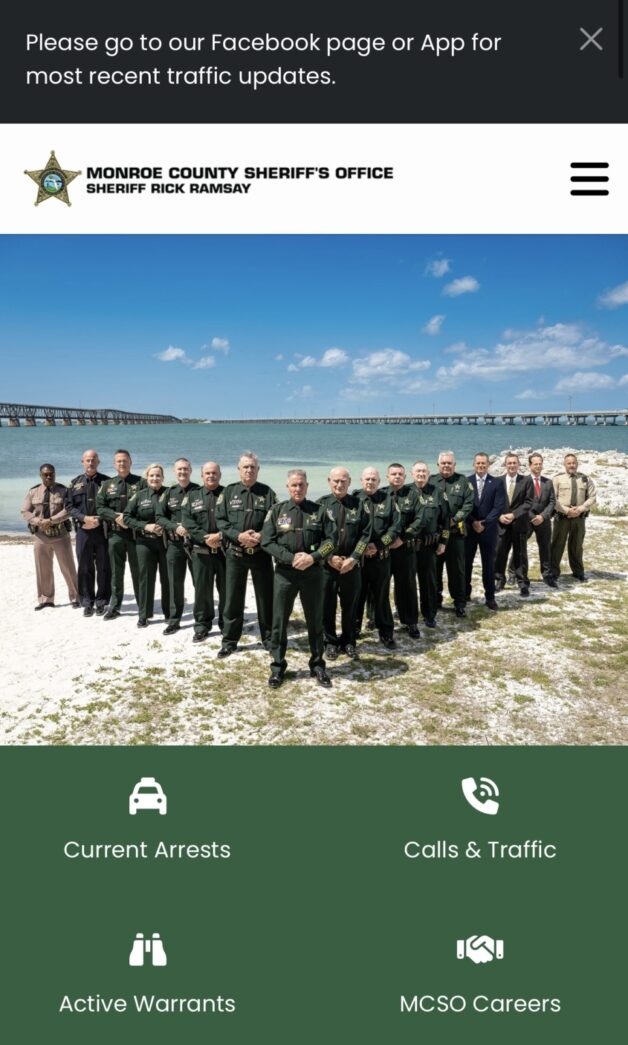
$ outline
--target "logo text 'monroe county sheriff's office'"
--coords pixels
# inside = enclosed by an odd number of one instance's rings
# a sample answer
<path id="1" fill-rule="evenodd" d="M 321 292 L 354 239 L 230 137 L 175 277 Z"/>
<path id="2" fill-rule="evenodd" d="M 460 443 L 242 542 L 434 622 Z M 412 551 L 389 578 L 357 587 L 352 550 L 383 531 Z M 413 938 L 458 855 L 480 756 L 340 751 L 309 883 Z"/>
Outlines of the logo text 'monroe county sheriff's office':
<path id="1" fill-rule="evenodd" d="M 65 170 L 60 166 L 53 149 L 46 165 L 43 169 L 31 171 L 24 171 L 38 186 L 37 197 L 35 201 L 36 206 L 49 198 L 53 197 L 71 206 L 67 190 L 67 186 L 82 172 Z"/>

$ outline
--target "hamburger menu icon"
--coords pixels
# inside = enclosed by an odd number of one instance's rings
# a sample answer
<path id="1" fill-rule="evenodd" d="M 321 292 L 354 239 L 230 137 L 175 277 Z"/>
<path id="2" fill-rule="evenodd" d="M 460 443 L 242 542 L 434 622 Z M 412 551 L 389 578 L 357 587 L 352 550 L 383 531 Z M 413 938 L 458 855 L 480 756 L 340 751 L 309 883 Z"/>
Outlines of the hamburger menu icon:
<path id="1" fill-rule="evenodd" d="M 68 194 L 67 187 L 82 171 L 76 171 L 64 170 L 60 165 L 53 150 L 46 165 L 43 169 L 23 172 L 28 176 L 38 185 L 37 197 L 35 201 L 36 206 L 49 198 L 53 197 L 71 206 Z"/>

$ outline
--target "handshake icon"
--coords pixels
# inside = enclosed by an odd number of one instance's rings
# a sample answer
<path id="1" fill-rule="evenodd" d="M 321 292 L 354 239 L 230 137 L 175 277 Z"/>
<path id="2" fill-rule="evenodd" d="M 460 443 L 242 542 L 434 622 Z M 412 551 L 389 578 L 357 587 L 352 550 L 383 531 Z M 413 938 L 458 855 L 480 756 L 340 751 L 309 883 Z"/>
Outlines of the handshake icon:
<path id="1" fill-rule="evenodd" d="M 504 952 L 504 940 L 494 939 L 486 935 L 470 936 L 465 940 L 457 940 L 457 959 L 469 958 L 476 964 L 484 964 L 490 962 L 494 959 L 502 959 Z"/>

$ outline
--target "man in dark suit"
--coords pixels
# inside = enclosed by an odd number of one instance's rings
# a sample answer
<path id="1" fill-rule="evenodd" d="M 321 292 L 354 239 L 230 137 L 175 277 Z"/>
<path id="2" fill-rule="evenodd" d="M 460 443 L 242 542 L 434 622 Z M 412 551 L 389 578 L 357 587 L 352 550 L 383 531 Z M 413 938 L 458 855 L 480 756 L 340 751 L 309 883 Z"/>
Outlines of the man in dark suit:
<path id="1" fill-rule="evenodd" d="M 467 600 L 471 597 L 473 564 L 476 552 L 479 546 L 482 564 L 482 578 L 487 608 L 496 611 L 498 607 L 495 597 L 495 551 L 497 539 L 497 529 L 499 517 L 504 513 L 506 502 L 504 482 L 488 474 L 489 459 L 486 453 L 477 453 L 474 459 L 474 474 L 468 477 L 474 493 L 474 506 L 468 518 L 469 528 L 465 541 L 466 593 Z"/>
<path id="2" fill-rule="evenodd" d="M 522 575 L 528 586 L 528 566 L 527 541 L 533 532 L 535 535 L 538 548 L 542 578 L 547 585 L 554 588 L 558 586 L 551 569 L 551 520 L 555 511 L 555 492 L 552 480 L 542 475 L 543 456 L 537 452 L 531 454 L 528 459 L 531 474 L 528 480 L 530 499 L 531 497 L 526 530 L 522 533 L 521 550 L 521 563 Z"/>
<path id="3" fill-rule="evenodd" d="M 509 554 L 512 548 L 512 558 L 510 567 L 515 573 L 521 596 L 529 596 L 529 582 L 527 576 L 527 556 L 525 570 L 522 569 L 522 550 L 525 556 L 529 512 L 532 498 L 528 478 L 519 473 L 521 464 L 518 454 L 511 452 L 506 455 L 505 462 L 506 474 L 498 480 L 503 484 L 506 503 L 505 511 L 498 517 L 497 542 L 495 562 L 495 582 L 497 592 L 504 589 L 506 582 L 506 573 Z"/>

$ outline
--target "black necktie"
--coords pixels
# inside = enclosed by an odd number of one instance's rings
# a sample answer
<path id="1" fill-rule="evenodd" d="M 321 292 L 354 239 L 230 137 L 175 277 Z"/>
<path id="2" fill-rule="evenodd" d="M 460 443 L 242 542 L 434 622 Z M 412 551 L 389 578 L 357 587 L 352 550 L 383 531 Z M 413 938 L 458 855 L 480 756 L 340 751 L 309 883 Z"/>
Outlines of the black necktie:
<path id="1" fill-rule="evenodd" d="M 245 514 L 243 528 L 244 531 L 248 530 L 252 528 L 253 506 L 253 496 L 251 491 L 249 489 L 247 497 L 246 513 Z"/>
<path id="2" fill-rule="evenodd" d="M 339 502 L 337 521 L 338 534 L 339 538 L 339 554 L 344 554 L 346 546 L 345 514 L 345 509 L 343 503 Z"/>
<path id="3" fill-rule="evenodd" d="M 127 485 L 126 480 L 122 480 L 122 482 L 119 488 L 119 513 L 123 512 L 126 507 L 127 503 Z"/>
<path id="4" fill-rule="evenodd" d="M 571 477 L 571 493 L 570 506 L 573 507 L 577 506 L 577 480 L 575 475 Z"/>
<path id="5" fill-rule="evenodd" d="M 217 531 L 215 519 L 215 495 L 213 491 L 209 491 L 208 503 L 209 525 L 209 533 L 216 533 Z"/>
<path id="6" fill-rule="evenodd" d="M 295 520 L 296 544 L 296 552 L 304 552 L 303 527 L 303 514 L 300 507 L 297 507 L 296 511 Z"/>
<path id="7" fill-rule="evenodd" d="M 42 514 L 44 519 L 50 519 L 50 495 L 51 493 L 50 488 L 46 487 L 44 494 L 43 501 L 43 509 Z"/>
<path id="8" fill-rule="evenodd" d="M 95 482 L 91 479 L 87 478 L 86 510 L 86 515 L 91 516 L 95 515 Z"/>

